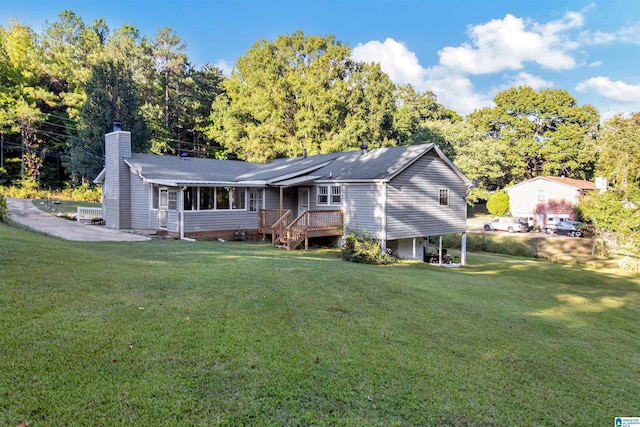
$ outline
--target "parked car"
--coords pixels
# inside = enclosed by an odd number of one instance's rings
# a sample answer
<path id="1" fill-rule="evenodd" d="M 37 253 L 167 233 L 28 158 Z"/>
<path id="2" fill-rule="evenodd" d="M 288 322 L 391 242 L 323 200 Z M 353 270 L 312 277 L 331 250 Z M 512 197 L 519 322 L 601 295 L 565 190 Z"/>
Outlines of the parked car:
<path id="1" fill-rule="evenodd" d="M 525 232 L 529 231 L 529 227 L 526 219 L 522 220 L 520 218 L 508 217 L 500 217 L 488 222 L 484 223 L 484 228 L 486 231 L 497 230 L 506 231 L 510 233 L 515 232 Z"/>
<path id="2" fill-rule="evenodd" d="M 571 221 L 568 220 L 564 221 L 560 221 L 553 225 L 548 225 L 546 229 L 547 234 L 551 234 L 566 235 L 573 237 L 582 237 L 588 233 L 588 228 L 586 224 L 582 222 L 578 221 Z"/>

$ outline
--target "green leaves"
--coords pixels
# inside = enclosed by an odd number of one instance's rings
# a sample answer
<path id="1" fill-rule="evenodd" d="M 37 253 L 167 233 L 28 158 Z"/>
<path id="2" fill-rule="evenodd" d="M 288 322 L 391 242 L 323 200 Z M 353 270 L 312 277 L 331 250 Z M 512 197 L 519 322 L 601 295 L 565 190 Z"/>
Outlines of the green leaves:
<path id="1" fill-rule="evenodd" d="M 266 161 L 280 157 L 300 156 L 306 147 L 308 154 L 355 150 L 364 142 L 373 148 L 385 145 L 393 145 L 393 116 L 395 109 L 394 86 L 378 65 L 356 63 L 350 59 L 350 49 L 336 41 L 334 37 L 307 36 L 299 32 L 278 38 L 274 41 L 261 40 L 255 43 L 245 56 L 238 60 L 234 74 L 224 84 L 227 96 L 214 103 L 208 135 L 219 141 L 228 150 L 247 160 Z"/>
<path id="2" fill-rule="evenodd" d="M 562 175 L 579 178 L 592 178 L 594 157 L 592 151 L 590 156 L 584 154 L 588 144 L 585 135 L 589 135 L 599 121 L 597 111 L 591 106 L 578 107 L 575 99 L 564 90 L 544 89 L 538 92 L 526 86 L 506 90 L 495 96 L 495 108 L 488 108 L 472 113 L 468 116 L 468 122 L 473 124 L 493 138 L 507 143 L 505 169 L 505 175 L 500 186 L 541 175 Z"/>

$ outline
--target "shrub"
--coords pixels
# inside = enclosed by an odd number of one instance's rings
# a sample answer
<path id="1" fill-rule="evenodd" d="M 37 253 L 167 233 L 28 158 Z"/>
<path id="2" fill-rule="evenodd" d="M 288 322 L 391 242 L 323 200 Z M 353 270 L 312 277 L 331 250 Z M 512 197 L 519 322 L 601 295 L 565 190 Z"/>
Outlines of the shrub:
<path id="1" fill-rule="evenodd" d="M 7 211 L 6 199 L 4 195 L 0 193 L 0 222 L 4 220 L 4 216 L 6 215 Z"/>
<path id="2" fill-rule="evenodd" d="M 508 194 L 504 191 L 497 191 L 487 200 L 486 207 L 488 211 L 492 214 L 500 217 L 504 216 L 509 209 L 509 198 Z"/>
<path id="3" fill-rule="evenodd" d="M 21 181 L 20 186 L 0 187 L 0 191 L 7 197 L 21 198 L 38 199 L 72 200 L 80 202 L 101 202 L 101 187 L 92 187 L 87 184 L 84 184 L 76 188 L 66 188 L 62 190 L 50 190 L 40 189 L 36 181 L 31 178 Z"/>
<path id="4" fill-rule="evenodd" d="M 87 184 L 82 184 L 82 185 L 71 190 L 71 199 L 75 201 L 90 202 L 101 202 L 101 187 L 92 187 Z M 63 191 L 67 192 L 68 190 Z"/>
<path id="5" fill-rule="evenodd" d="M 359 263 L 380 265 L 396 263 L 397 259 L 386 253 L 382 249 L 381 242 L 371 237 L 368 233 L 352 230 L 347 230 L 344 239 L 344 243 L 341 249 L 341 257 L 346 260 Z"/>

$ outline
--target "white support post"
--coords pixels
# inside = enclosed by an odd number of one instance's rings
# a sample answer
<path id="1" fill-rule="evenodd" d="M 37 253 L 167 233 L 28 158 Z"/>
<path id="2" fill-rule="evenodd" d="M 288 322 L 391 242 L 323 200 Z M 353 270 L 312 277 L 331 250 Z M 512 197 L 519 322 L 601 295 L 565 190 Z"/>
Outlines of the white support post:
<path id="1" fill-rule="evenodd" d="M 467 234 L 465 231 L 463 234 L 462 232 L 461 249 L 461 264 L 462 266 L 466 265 L 466 252 L 467 238 Z"/>
<path id="2" fill-rule="evenodd" d="M 417 259 L 417 255 L 416 251 L 417 247 L 417 239 L 415 236 L 413 239 L 413 259 L 415 260 Z"/>

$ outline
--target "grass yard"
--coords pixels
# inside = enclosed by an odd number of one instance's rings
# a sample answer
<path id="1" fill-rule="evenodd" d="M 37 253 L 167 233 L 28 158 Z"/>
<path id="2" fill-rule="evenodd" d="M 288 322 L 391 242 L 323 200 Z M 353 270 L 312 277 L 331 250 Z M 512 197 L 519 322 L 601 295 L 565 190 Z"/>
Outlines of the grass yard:
<path id="1" fill-rule="evenodd" d="M 379 267 L 343 262 L 333 250 L 284 252 L 262 244 L 239 242 L 194 242 L 167 240 L 134 243 L 65 241 L 0 225 L 0 426 L 16 426 L 25 421 L 31 426 L 270 426 L 336 425 L 341 426 L 613 426 L 615 416 L 640 416 L 640 277 L 622 273 L 483 254 L 469 254 L 467 269 L 447 269 L 415 262 Z"/>
<path id="2" fill-rule="evenodd" d="M 67 215 L 76 213 L 79 206 L 86 207 L 102 207 L 102 203 L 85 202 L 81 202 L 69 200 L 57 200 L 35 199 L 32 202 L 36 207 L 44 211 L 53 215 L 62 214 Z"/>

